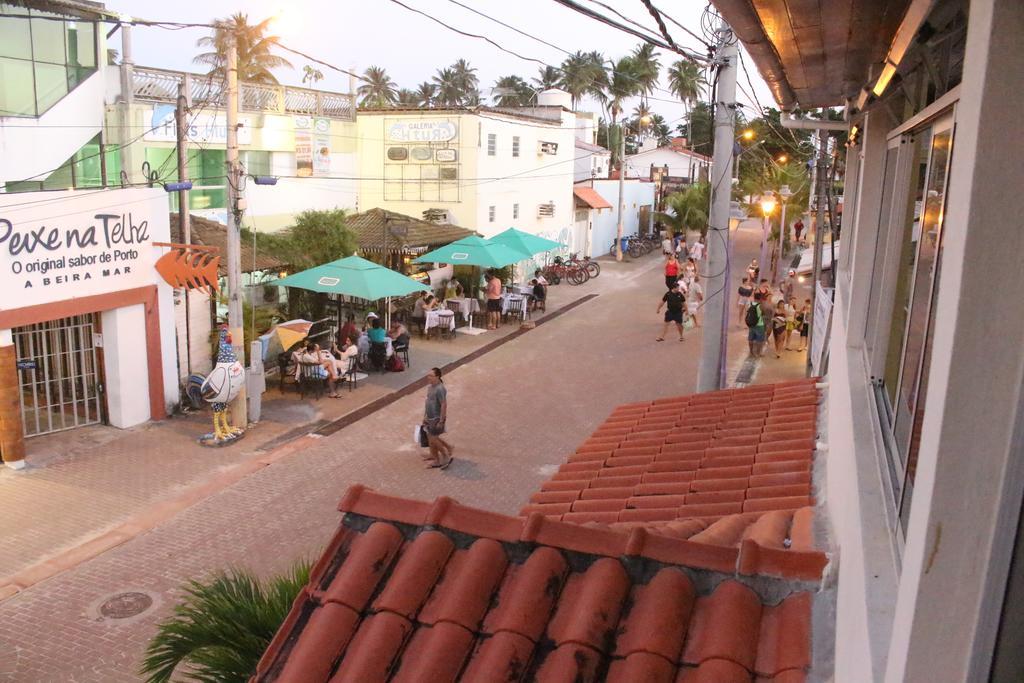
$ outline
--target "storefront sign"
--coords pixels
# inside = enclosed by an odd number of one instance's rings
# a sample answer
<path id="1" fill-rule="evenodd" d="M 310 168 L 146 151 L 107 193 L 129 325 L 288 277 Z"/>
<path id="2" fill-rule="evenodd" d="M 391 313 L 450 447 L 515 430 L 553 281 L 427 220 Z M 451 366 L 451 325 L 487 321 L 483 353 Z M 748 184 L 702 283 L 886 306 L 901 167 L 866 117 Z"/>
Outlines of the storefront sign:
<path id="1" fill-rule="evenodd" d="M 811 349 L 812 371 L 813 375 L 819 375 L 822 368 L 822 362 L 827 350 L 832 310 L 833 294 L 834 290 L 830 288 L 823 288 L 819 281 L 816 286 L 814 309 L 812 316 L 812 345 Z"/>
<path id="2" fill-rule="evenodd" d="M 325 118 L 315 118 L 304 116 L 294 117 L 294 132 L 297 175 L 301 177 L 320 176 L 326 176 L 330 174 L 330 120 Z"/>
<path id="3" fill-rule="evenodd" d="M 166 240 L 169 232 L 167 195 L 160 189 L 120 189 L 108 190 L 0 194 L 0 293 L 0 310 L 11 309 L 124 290 L 152 284 L 156 281 L 154 240 Z"/>
<path id="4" fill-rule="evenodd" d="M 187 141 L 196 143 L 226 144 L 227 136 L 226 113 L 200 113 L 187 115 Z M 177 139 L 175 109 L 174 105 L 155 105 L 151 115 L 149 129 L 142 138 L 147 141 L 176 143 Z M 249 117 L 239 117 L 238 138 L 239 145 L 249 145 L 252 141 L 252 130 Z"/>
<path id="5" fill-rule="evenodd" d="M 452 140 L 456 137 L 458 130 L 456 123 L 448 120 L 411 120 L 391 122 L 387 130 L 388 140 L 396 142 L 444 142 Z"/>
<path id="6" fill-rule="evenodd" d="M 33 370 L 37 369 L 37 361 L 33 360 L 16 360 L 16 366 L 18 370 Z"/>

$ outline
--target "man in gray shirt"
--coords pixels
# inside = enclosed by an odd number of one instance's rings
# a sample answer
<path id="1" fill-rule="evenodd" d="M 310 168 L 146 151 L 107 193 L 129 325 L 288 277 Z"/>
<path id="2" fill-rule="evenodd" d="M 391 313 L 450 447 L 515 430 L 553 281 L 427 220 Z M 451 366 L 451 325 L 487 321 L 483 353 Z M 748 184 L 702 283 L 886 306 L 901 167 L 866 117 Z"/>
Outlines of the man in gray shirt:
<path id="1" fill-rule="evenodd" d="M 435 367 L 428 372 L 427 379 L 429 384 L 426 398 L 424 420 L 424 427 L 427 433 L 430 455 L 428 467 L 446 469 L 451 464 L 453 447 L 440 437 L 445 431 L 446 416 L 447 412 L 446 388 L 441 379 L 442 371 Z"/>

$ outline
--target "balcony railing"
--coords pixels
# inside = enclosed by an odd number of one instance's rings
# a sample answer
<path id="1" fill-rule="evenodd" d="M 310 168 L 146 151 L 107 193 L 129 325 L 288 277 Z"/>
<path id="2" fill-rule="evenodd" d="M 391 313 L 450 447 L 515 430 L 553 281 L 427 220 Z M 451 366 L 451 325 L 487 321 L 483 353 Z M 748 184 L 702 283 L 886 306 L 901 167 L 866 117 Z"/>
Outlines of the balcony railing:
<path id="1" fill-rule="evenodd" d="M 355 96 L 289 86 L 256 84 L 241 82 L 239 96 L 239 110 L 245 112 L 308 115 L 351 121 L 355 121 Z M 135 100 L 166 103 L 176 103 L 179 85 L 184 81 L 187 85 L 193 103 L 222 108 L 224 104 L 224 85 L 219 79 L 201 75 L 143 67 L 134 67 L 132 71 L 132 95 Z"/>

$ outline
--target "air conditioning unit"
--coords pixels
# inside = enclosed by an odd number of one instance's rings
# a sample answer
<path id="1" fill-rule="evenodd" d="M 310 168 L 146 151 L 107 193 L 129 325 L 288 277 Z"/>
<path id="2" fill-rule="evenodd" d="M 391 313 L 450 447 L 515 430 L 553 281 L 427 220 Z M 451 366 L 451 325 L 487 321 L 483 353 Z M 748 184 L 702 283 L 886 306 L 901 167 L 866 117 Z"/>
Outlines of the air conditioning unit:
<path id="1" fill-rule="evenodd" d="M 558 143 L 552 142 L 538 141 L 538 155 L 557 155 L 558 149 Z"/>
<path id="2" fill-rule="evenodd" d="M 554 215 L 555 211 L 555 206 L 553 202 L 542 204 L 538 205 L 538 217 L 550 217 Z"/>

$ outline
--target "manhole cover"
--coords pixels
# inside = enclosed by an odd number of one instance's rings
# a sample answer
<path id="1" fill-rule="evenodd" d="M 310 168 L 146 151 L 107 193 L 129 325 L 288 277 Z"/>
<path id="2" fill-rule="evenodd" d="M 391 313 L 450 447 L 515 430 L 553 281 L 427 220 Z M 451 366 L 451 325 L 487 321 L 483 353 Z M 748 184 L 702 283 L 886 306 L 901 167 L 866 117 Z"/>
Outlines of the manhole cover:
<path id="1" fill-rule="evenodd" d="M 100 614 L 105 617 L 115 619 L 123 619 L 135 616 L 140 614 L 152 606 L 153 600 L 151 596 L 141 592 L 125 592 L 113 596 L 102 603 L 99 609 Z"/>

